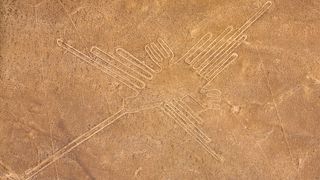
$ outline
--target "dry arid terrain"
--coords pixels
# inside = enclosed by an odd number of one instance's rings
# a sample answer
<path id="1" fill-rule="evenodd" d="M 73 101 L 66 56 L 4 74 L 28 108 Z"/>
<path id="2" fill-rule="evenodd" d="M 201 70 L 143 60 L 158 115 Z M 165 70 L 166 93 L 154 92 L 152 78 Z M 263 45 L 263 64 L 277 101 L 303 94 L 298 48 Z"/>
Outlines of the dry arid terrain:
<path id="1" fill-rule="evenodd" d="M 141 179 L 153 180 L 274 179 L 290 179 L 316 180 L 320 177 L 320 1 L 315 0 L 104 0 L 0 0 L 0 180 L 118 180 Z"/>

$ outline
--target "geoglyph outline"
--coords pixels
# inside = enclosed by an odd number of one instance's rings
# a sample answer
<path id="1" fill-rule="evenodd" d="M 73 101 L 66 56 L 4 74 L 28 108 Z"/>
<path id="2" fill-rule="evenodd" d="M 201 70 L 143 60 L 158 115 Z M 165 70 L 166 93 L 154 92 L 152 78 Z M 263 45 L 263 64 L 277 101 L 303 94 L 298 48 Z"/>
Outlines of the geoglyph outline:
<path id="1" fill-rule="evenodd" d="M 172 50 L 164 40 L 160 38 L 156 41 L 146 45 L 144 49 L 155 66 L 150 67 L 127 51 L 121 48 L 117 48 L 114 55 L 105 52 L 97 47 L 93 46 L 90 51 L 90 55 L 85 54 L 65 42 L 61 39 L 56 39 L 59 46 L 83 61 L 97 68 L 103 72 L 113 77 L 124 85 L 137 93 L 132 97 L 139 96 L 139 91 L 145 88 L 146 82 L 152 80 L 155 75 L 163 71 L 161 64 L 165 59 L 169 66 L 176 65 L 182 61 L 190 66 L 199 76 L 207 81 L 203 86 L 199 93 L 209 93 L 213 97 L 221 95 L 221 91 L 214 89 L 209 89 L 205 86 L 209 84 L 239 56 L 233 51 L 246 40 L 247 36 L 243 33 L 272 6 L 272 1 L 268 1 L 235 32 L 229 36 L 233 30 L 232 26 L 227 27 L 217 38 L 211 41 L 212 33 L 207 33 L 192 47 L 180 58 L 173 62 L 174 54 Z M 174 98 L 166 102 L 161 102 L 153 106 L 151 108 L 159 108 L 189 134 L 211 155 L 217 160 L 222 162 L 225 159 L 208 145 L 212 140 L 197 126 L 203 122 L 200 117 L 194 112 L 183 102 L 183 98 L 180 99 Z M 134 113 L 135 111 L 130 112 L 125 110 L 125 103 L 123 102 L 123 108 L 73 140 L 34 167 L 27 170 L 23 175 L 19 176 L 10 170 L 10 179 L 30 179 L 81 144 L 123 116 L 129 113 Z M 146 105 L 146 109 L 150 108 Z"/>

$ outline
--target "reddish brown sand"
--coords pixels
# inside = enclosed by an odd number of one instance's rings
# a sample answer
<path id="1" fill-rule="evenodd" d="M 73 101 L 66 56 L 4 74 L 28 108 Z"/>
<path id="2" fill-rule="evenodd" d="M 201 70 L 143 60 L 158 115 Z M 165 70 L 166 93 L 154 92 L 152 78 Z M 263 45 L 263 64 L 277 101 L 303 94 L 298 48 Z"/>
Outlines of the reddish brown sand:
<path id="1" fill-rule="evenodd" d="M 109 0 L 0 0 L 0 179 L 68 180 L 151 179 L 171 180 L 204 179 L 320 179 L 320 1 L 314 0 L 187 0 L 183 1 Z"/>

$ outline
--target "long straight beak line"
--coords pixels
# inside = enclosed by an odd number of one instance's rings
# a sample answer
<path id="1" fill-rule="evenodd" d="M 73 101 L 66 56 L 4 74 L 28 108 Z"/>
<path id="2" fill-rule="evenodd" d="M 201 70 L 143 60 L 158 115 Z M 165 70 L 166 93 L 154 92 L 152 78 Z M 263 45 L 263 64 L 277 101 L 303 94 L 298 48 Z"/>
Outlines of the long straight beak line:
<path id="1" fill-rule="evenodd" d="M 193 46 L 179 59 L 174 62 L 175 64 L 183 60 L 187 63 L 189 64 L 195 60 L 189 58 L 191 58 L 191 57 L 198 59 L 200 54 L 209 54 L 207 53 L 213 49 L 209 48 L 211 50 L 207 50 L 210 45 L 211 47 L 221 36 L 221 35 L 211 43 L 208 45 L 205 44 L 211 39 L 212 35 L 212 33 L 207 33 Z M 236 40 L 240 36 L 255 22 L 266 13 L 268 9 L 272 6 L 272 1 L 268 1 L 255 13 L 239 28 L 233 33 L 227 41 L 228 42 L 232 42 Z M 206 53 L 202 52 L 198 55 L 194 57 L 193 57 L 194 55 L 200 49 L 205 49 L 202 51 L 206 51 Z M 229 27 L 222 33 L 223 34 L 230 29 L 229 28 Z M 201 59 L 205 57 L 204 55 Z M 207 46 L 209 46 L 208 47 L 204 47 Z"/>

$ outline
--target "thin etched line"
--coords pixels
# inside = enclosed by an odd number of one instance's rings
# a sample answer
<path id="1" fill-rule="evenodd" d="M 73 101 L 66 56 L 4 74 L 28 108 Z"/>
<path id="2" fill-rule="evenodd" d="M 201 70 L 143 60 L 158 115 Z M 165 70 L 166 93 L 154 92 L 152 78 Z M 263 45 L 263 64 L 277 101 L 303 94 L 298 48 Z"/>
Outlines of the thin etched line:
<path id="1" fill-rule="evenodd" d="M 272 3 L 271 1 L 268 1 L 252 16 L 233 34 L 233 35 L 226 41 L 231 42 L 235 40 L 240 36 L 255 22 L 271 7 Z"/>
<path id="2" fill-rule="evenodd" d="M 201 89 L 200 93 L 206 93 L 206 95 L 207 97 L 212 99 L 216 102 L 221 102 L 221 94 L 222 94 L 220 90 L 216 89 L 206 89 L 205 87 Z"/>
<path id="3" fill-rule="evenodd" d="M 156 51 L 160 54 L 158 55 L 164 58 L 168 58 L 169 57 L 168 53 L 164 48 L 162 45 L 161 46 L 158 40 L 158 42 L 159 44 L 161 48 L 158 47 L 155 43 L 151 43 L 151 47 L 152 45 L 155 50 L 156 48 Z"/>
<path id="4" fill-rule="evenodd" d="M 148 44 L 145 46 L 145 51 L 146 51 L 149 57 L 156 65 L 160 67 L 160 71 L 162 71 L 162 69 L 159 63 L 161 62 L 161 63 L 166 65 L 170 64 L 174 56 L 174 54 L 171 49 L 165 41 L 160 38 L 157 39 L 158 45 L 156 43 L 152 43 Z"/>
<path id="5" fill-rule="evenodd" d="M 168 103 L 163 106 L 167 109 L 169 109 L 169 111 L 172 115 L 174 120 L 188 133 L 193 137 L 195 137 L 193 138 L 199 137 L 191 128 L 183 118 L 179 113 L 174 110 L 174 107 L 171 107 L 173 106 L 172 105 L 168 104 Z M 201 136 L 200 138 L 203 140 L 203 139 Z"/>
<path id="6" fill-rule="evenodd" d="M 204 66 L 199 70 L 198 71 L 199 74 L 203 76 L 206 76 L 207 73 L 216 67 L 217 64 L 224 61 L 226 59 L 223 57 L 229 56 L 237 47 L 241 45 L 242 42 L 246 40 L 247 36 L 245 35 L 243 35 L 243 36 L 227 46 L 219 53 L 211 59 L 211 62 L 210 62 Z"/>
<path id="7" fill-rule="evenodd" d="M 169 61 L 171 61 L 174 56 L 174 54 L 172 50 L 169 46 L 163 39 L 159 38 L 157 40 L 159 44 L 165 52 L 165 54 L 163 54 L 164 58 L 169 58 Z"/>
<path id="8" fill-rule="evenodd" d="M 184 56 L 182 57 L 173 63 L 175 64 L 181 61 L 182 60 L 183 60 L 187 63 L 189 64 L 190 62 L 186 60 L 191 56 L 195 53 L 195 52 L 201 48 L 211 39 L 212 35 L 211 33 L 208 33 L 206 34 L 202 37 L 201 38 L 195 45 L 188 50 L 186 54 L 182 55 Z"/>
<path id="9" fill-rule="evenodd" d="M 187 124 L 188 126 L 194 130 L 197 135 L 204 139 L 205 142 L 207 143 L 211 142 L 211 139 L 198 127 L 197 126 L 194 121 L 195 121 L 193 117 L 194 117 L 191 112 L 190 112 L 182 106 L 181 105 L 178 100 L 173 99 L 171 103 L 176 110 L 177 113 L 181 115 L 181 116 Z"/>
<path id="10" fill-rule="evenodd" d="M 209 143 L 211 140 L 208 136 L 197 127 L 181 110 L 181 108 L 177 107 L 177 105 L 175 101 L 174 100 L 169 104 L 168 105 L 172 108 L 173 108 L 175 113 L 181 118 L 187 127 L 189 127 L 194 135 L 200 138 L 207 143 Z"/>
<path id="11" fill-rule="evenodd" d="M 238 43 L 239 39 L 245 38 L 242 35 L 242 37 L 238 39 L 231 39 L 231 37 L 224 43 L 219 47 L 210 55 L 200 64 L 196 67 L 194 68 L 199 69 L 201 70 L 199 71 L 203 71 L 203 69 L 211 63 L 213 59 L 214 59 L 220 56 L 219 55 L 223 54 Z"/>
<path id="12" fill-rule="evenodd" d="M 272 3 L 271 1 L 268 1 L 252 16 L 230 37 L 227 41 L 228 43 L 232 43 L 234 41 L 246 31 L 252 24 L 256 21 L 271 7 Z"/>
<path id="13" fill-rule="evenodd" d="M 205 143 L 204 143 L 202 139 L 194 135 L 190 129 L 182 123 L 180 119 L 179 121 L 179 116 L 175 115 L 175 114 L 171 107 L 167 104 L 165 104 L 162 109 L 166 114 L 170 117 L 180 126 L 199 143 L 209 154 L 217 160 L 223 163 L 224 159 L 221 155 L 218 154 Z"/>
<path id="14" fill-rule="evenodd" d="M 189 134 L 193 137 L 195 138 L 199 138 L 199 136 L 197 136 L 191 128 L 192 127 L 188 126 L 184 119 L 175 111 L 173 107 L 172 108 L 169 104 L 165 104 L 164 107 L 164 108 L 167 112 L 168 113 L 169 113 L 173 120 L 180 126 Z M 200 137 L 201 141 L 202 140 L 204 139 Z"/>
<path id="15" fill-rule="evenodd" d="M 97 58 L 93 59 L 76 49 L 70 45 L 64 42 L 60 39 L 58 39 L 57 42 L 58 46 L 62 47 L 63 48 L 70 53 L 74 55 L 83 61 L 93 66 L 98 69 L 114 78 L 122 83 L 131 89 L 137 92 L 138 92 L 138 88 L 125 78 L 124 78 L 120 75 L 114 70 L 115 68 L 110 64 L 106 64 L 103 59 Z"/>
<path id="16" fill-rule="evenodd" d="M 149 80 L 151 80 L 153 77 L 151 68 L 145 64 L 143 64 L 141 60 L 138 59 L 130 53 L 124 49 L 122 48 L 117 48 L 116 51 L 117 54 L 121 57 L 125 59 L 134 66 L 132 66 L 132 69 L 136 71 L 141 75 Z"/>
<path id="17" fill-rule="evenodd" d="M 150 42 L 150 47 L 152 51 L 153 55 L 157 57 L 156 60 L 157 58 L 158 62 L 162 62 L 163 61 L 162 54 L 160 51 L 158 46 L 153 42 L 151 44 Z"/>
<path id="18" fill-rule="evenodd" d="M 256 21 L 272 6 L 272 2 L 270 1 L 267 2 L 260 8 L 258 12 L 257 12 L 242 25 L 237 31 L 234 35 L 237 35 L 235 34 L 240 33 L 234 38 L 236 38 L 242 34 L 244 32 Z"/>
<path id="19" fill-rule="evenodd" d="M 218 43 L 213 46 L 212 45 L 213 43 L 209 44 L 203 51 L 194 58 L 190 60 L 190 57 L 195 54 L 195 53 L 201 49 L 203 49 L 203 46 L 209 41 L 211 37 L 211 33 L 208 33 L 199 40 L 184 56 L 177 61 L 178 63 L 181 59 L 185 59 L 185 62 L 189 64 L 193 61 L 197 60 L 197 62 L 194 66 L 195 69 L 200 68 L 201 68 L 206 65 L 212 56 L 218 52 L 224 46 L 229 44 L 233 42 L 240 36 L 257 20 L 271 7 L 272 3 L 271 1 L 268 1 L 260 8 L 258 12 L 257 12 L 246 21 L 232 36 L 215 51 L 210 55 L 211 50 L 216 47 L 215 46 L 220 43 Z M 200 57 L 200 54 L 204 54 L 202 53 L 206 53 L 199 60 L 198 57 Z M 204 60 L 204 63 L 203 60 L 209 53 L 209 57 Z M 207 49 L 211 46 L 212 46 L 209 50 Z M 199 67 L 199 63 L 200 61 L 201 65 Z"/>
<path id="20" fill-rule="evenodd" d="M 88 140 L 96 134 L 103 130 L 105 128 L 112 124 L 121 117 L 127 113 L 124 109 L 122 109 L 108 118 L 102 121 L 102 122 L 95 126 L 91 129 L 79 136 L 75 139 L 62 148 L 57 151 L 46 159 L 38 164 L 38 165 L 26 171 L 25 174 L 24 179 L 28 180 L 35 176 L 36 175 L 44 169 L 59 159 L 63 157 L 63 156 L 71 151 L 83 143 Z"/>
<path id="21" fill-rule="evenodd" d="M 0 161 L 0 171 L 2 171 L 4 175 L 7 179 L 14 180 L 21 180 L 21 177 L 13 171 L 12 171 L 10 167 L 6 166 L 3 162 Z M 3 177 L 4 176 L 0 177 L 2 179 Z"/>
<path id="22" fill-rule="evenodd" d="M 145 48 L 145 50 L 147 54 L 151 61 L 152 61 L 153 65 L 154 66 L 150 67 L 152 71 L 152 72 L 156 73 L 160 73 L 162 71 L 162 67 L 161 66 L 156 59 L 155 56 L 154 57 L 151 48 L 150 50 L 150 45 L 146 45 Z"/>
<path id="23" fill-rule="evenodd" d="M 160 59 L 157 58 L 159 57 L 156 57 L 153 51 L 153 49 L 151 49 L 150 44 L 148 44 L 145 46 L 145 50 L 148 56 L 152 62 L 154 66 L 152 68 L 153 72 L 158 73 L 160 73 L 162 70 L 162 68 L 160 64 L 159 65 Z"/>
<path id="24" fill-rule="evenodd" d="M 238 57 L 238 54 L 234 53 L 225 61 L 225 63 L 223 64 L 215 71 L 214 72 L 208 79 L 209 79 L 208 83 L 212 81 L 214 79 L 226 68 Z"/>
<path id="25" fill-rule="evenodd" d="M 181 106 L 189 112 L 190 112 L 190 117 L 191 115 L 195 122 L 197 122 L 198 124 L 202 124 L 203 122 L 199 116 L 183 101 L 178 101 L 179 105 Z"/>
<path id="26" fill-rule="evenodd" d="M 158 63 L 162 61 L 158 55 L 157 57 L 157 55 L 153 49 L 150 44 L 147 44 L 145 47 L 145 51 L 146 51 L 148 55 L 153 61 Z"/>
<path id="27" fill-rule="evenodd" d="M 202 62 L 207 55 L 214 50 L 215 47 L 220 43 L 232 32 L 233 28 L 232 26 L 229 26 L 215 39 L 201 52 L 195 57 L 193 58 L 192 62 L 193 68 L 197 68 Z"/>
<path id="28" fill-rule="evenodd" d="M 211 78 L 215 72 L 219 72 L 219 70 L 223 69 L 225 64 L 229 65 L 233 60 L 234 59 L 230 57 L 236 56 L 234 55 L 235 53 L 230 52 L 225 56 L 221 57 L 217 62 L 213 63 L 212 63 L 211 67 L 208 68 L 204 75 L 203 75 L 206 80 L 211 79 Z"/>
<path id="29" fill-rule="evenodd" d="M 127 66 L 114 57 L 109 55 L 97 47 L 95 47 L 95 46 L 91 48 L 90 52 L 97 57 L 103 61 L 105 65 L 109 65 L 113 67 L 113 69 L 117 71 L 120 76 L 122 76 L 122 78 L 127 78 L 129 82 L 130 81 L 132 82 L 130 83 L 134 85 L 139 89 L 143 89 L 145 86 L 145 84 L 140 74 L 135 71 L 131 68 Z"/>
<path id="30" fill-rule="evenodd" d="M 75 22 L 72 20 L 72 18 L 69 13 L 67 9 L 63 3 L 62 4 L 61 0 L 57 0 L 60 5 L 63 9 L 63 10 L 67 16 L 73 27 L 75 31 L 81 42 L 81 43 L 86 49 L 87 51 L 87 46 L 86 48 L 84 41 L 86 40 L 81 35 L 77 27 L 76 26 Z"/>

